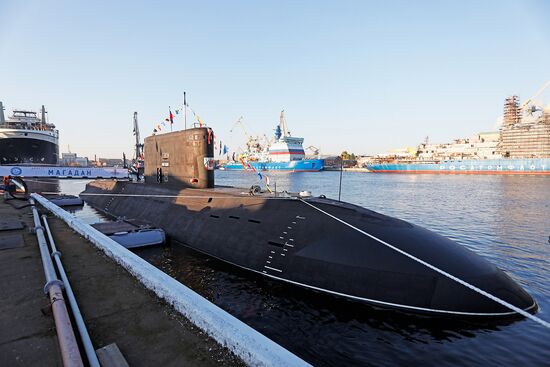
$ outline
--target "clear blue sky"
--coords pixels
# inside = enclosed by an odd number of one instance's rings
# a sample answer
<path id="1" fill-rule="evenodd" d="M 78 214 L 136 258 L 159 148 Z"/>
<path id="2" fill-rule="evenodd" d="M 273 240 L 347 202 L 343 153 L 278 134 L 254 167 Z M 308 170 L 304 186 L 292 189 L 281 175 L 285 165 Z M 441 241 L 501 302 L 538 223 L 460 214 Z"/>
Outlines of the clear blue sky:
<path id="1" fill-rule="evenodd" d="M 183 90 L 187 91 L 190 105 L 232 149 L 245 140 L 239 131 L 230 133 L 231 124 L 242 114 L 251 131 L 271 134 L 281 109 L 285 109 L 291 133 L 305 138 L 304 146 L 315 145 L 324 153 L 337 153 L 346 150 L 359 154 L 379 152 L 398 147 L 415 145 L 428 135 L 431 141 L 444 141 L 482 131 L 492 130 L 507 95 L 516 93 L 525 99 L 550 78 L 550 1 L 206 1 L 0 1 L 0 97 L 9 112 L 15 107 L 39 108 L 42 103 L 47 106 L 51 119 L 61 131 L 61 150 L 66 152 L 68 146 L 80 155 L 120 157 L 123 150 L 130 155 L 132 148 L 132 113 L 138 110 L 142 135 L 150 135 L 155 124 L 166 118 L 168 106 L 181 105 Z M 182 128 L 183 120 L 176 119 L 175 128 Z"/>

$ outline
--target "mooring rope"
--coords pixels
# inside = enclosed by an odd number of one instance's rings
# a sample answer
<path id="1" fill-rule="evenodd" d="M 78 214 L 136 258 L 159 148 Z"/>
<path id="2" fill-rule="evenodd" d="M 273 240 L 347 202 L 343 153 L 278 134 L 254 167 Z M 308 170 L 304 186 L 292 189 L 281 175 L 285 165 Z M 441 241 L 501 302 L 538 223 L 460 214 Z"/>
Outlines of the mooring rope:
<path id="1" fill-rule="evenodd" d="M 281 196 L 277 197 L 273 196 L 251 195 L 247 192 L 242 191 L 242 196 L 234 194 L 229 193 L 225 196 L 215 196 L 207 195 L 203 196 L 195 195 L 168 195 L 146 194 L 119 194 L 85 193 L 83 192 L 78 195 L 83 196 L 99 196 L 122 197 L 141 197 L 164 198 L 178 198 L 201 199 L 229 199 L 233 198 L 246 199 L 255 199 L 259 198 L 264 199 L 273 199 L 277 200 L 286 199 L 295 199 L 292 197 L 288 196 Z M 57 194 L 54 192 L 41 192 L 44 194 Z"/>
<path id="2" fill-rule="evenodd" d="M 37 183 L 53 185 L 59 185 L 59 182 L 42 181 L 37 180 L 33 180 L 27 179 L 26 182 L 30 182 Z"/>
<path id="3" fill-rule="evenodd" d="M 307 205 L 326 215 L 347 226 L 368 237 L 409 258 L 437 272 L 474 291 L 508 308 L 527 318 L 528 318 L 550 329 L 550 323 L 531 314 L 475 286 L 451 274 L 396 247 L 380 239 L 375 236 L 364 231 L 327 212 L 308 202 L 302 199 L 298 199 Z"/>

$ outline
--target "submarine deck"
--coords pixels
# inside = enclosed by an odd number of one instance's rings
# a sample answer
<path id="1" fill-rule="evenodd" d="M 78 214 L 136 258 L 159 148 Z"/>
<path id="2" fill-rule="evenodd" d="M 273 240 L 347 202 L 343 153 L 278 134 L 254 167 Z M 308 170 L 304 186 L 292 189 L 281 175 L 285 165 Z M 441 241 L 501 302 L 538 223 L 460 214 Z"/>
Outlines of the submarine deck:
<path id="1" fill-rule="evenodd" d="M 224 261 L 278 280 L 368 303 L 423 313 L 478 317 L 505 317 L 515 315 L 510 309 L 453 280 L 460 279 L 531 312 L 536 312 L 536 302 L 507 275 L 474 253 L 448 239 L 413 224 L 372 211 L 356 205 L 322 197 L 302 198 L 295 194 L 283 194 L 263 193 L 252 196 L 247 188 L 219 187 L 208 189 L 175 188 L 159 184 L 136 184 L 124 182 L 93 181 L 81 194 L 91 205 L 109 215 L 151 219 L 164 229 L 168 235 L 197 250 Z"/>

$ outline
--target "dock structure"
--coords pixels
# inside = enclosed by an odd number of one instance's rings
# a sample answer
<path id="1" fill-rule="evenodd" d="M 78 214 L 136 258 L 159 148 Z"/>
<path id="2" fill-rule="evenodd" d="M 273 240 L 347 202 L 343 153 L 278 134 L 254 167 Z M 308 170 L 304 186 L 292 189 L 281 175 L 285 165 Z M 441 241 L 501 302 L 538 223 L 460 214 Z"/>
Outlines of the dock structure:
<path id="1" fill-rule="evenodd" d="M 23 366 L 39 365 L 46 366 L 60 366 L 62 363 L 57 344 L 54 320 L 48 310 L 49 300 L 44 293 L 45 278 L 36 236 L 27 230 L 33 227 L 32 216 L 29 208 L 18 210 L 7 204 L 0 201 L 0 275 L 3 280 L 3 285 L 0 289 L 0 359 L 2 365 Z"/>
<path id="2" fill-rule="evenodd" d="M 244 365 L 241 359 L 219 344 L 167 304 L 161 301 L 130 274 L 58 219 L 51 217 L 49 223 L 83 316 L 95 348 L 99 349 L 115 343 L 130 366 L 175 365 L 198 366 L 235 366 Z M 0 201 L 0 275 L 4 280 L 4 286 L 0 288 L 0 364 L 14 366 L 61 366 L 62 360 L 58 346 L 54 320 L 51 314 L 49 300 L 44 293 L 45 279 L 36 235 L 30 231 L 34 226 L 31 210 L 25 201 Z"/>
<path id="3" fill-rule="evenodd" d="M 170 305 L 178 312 L 208 335 L 239 357 L 246 364 L 252 366 L 309 366 L 308 363 L 212 303 L 181 283 L 117 243 L 113 240 L 76 217 L 55 205 L 40 195 L 32 193 L 31 197 L 38 202 L 57 217 L 61 219 L 77 232 L 87 239 L 107 256 L 131 274 L 144 286 Z M 84 256 L 81 266 L 86 266 L 88 261 Z"/>

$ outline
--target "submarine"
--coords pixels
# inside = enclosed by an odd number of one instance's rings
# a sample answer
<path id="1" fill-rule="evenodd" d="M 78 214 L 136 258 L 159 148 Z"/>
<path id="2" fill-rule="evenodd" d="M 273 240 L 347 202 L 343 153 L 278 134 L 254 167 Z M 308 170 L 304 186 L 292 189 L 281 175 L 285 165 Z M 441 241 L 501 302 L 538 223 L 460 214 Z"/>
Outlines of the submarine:
<path id="1" fill-rule="evenodd" d="M 215 185 L 213 132 L 211 128 L 201 127 L 146 137 L 144 144 L 144 182 L 100 180 L 90 182 L 80 195 L 90 205 L 108 215 L 146 220 L 163 229 L 172 238 L 197 251 L 257 274 L 280 281 L 379 307 L 399 310 L 405 312 L 451 317 L 501 318 L 517 316 L 516 312 L 463 285 L 445 274 L 451 275 L 529 313 L 535 313 L 538 307 L 536 301 L 512 278 L 482 257 L 449 239 L 414 224 L 378 213 L 357 205 L 328 198 L 276 193 Z"/>

